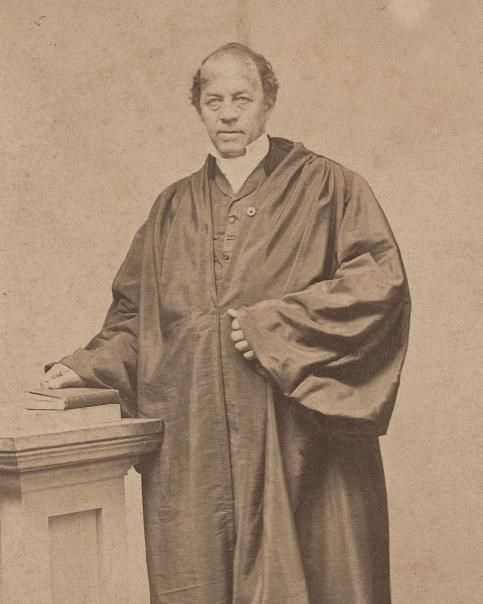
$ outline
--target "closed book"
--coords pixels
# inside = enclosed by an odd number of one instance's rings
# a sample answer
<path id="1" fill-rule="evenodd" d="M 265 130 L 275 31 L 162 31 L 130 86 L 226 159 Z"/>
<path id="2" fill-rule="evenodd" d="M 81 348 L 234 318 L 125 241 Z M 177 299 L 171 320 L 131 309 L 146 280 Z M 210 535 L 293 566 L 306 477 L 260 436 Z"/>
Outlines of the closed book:
<path id="1" fill-rule="evenodd" d="M 47 409 L 24 409 L 23 413 L 25 417 L 34 418 L 42 418 L 42 420 L 48 420 L 56 424 L 92 425 L 101 423 L 117 421 L 121 419 L 120 404 L 106 404 L 104 405 L 87 407 L 72 409 L 66 409 L 57 410 Z"/>
<path id="2" fill-rule="evenodd" d="M 86 388 L 63 388 L 59 389 L 43 389 L 29 390 L 27 399 L 24 408 L 31 409 L 60 410 L 75 409 L 85 407 L 120 403 L 119 394 L 117 390 L 108 389 Z"/>

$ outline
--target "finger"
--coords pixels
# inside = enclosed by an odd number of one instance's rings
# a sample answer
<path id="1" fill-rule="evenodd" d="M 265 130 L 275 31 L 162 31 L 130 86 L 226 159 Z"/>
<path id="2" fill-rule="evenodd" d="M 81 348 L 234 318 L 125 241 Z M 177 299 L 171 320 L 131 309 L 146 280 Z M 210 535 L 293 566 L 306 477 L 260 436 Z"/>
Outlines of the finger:
<path id="1" fill-rule="evenodd" d="M 245 338 L 244 334 L 242 330 L 237 330 L 239 331 L 232 331 L 231 334 L 231 338 L 234 342 L 238 342 L 242 340 L 245 340 Z"/>
<path id="2" fill-rule="evenodd" d="M 249 351 L 243 353 L 244 358 L 248 360 L 255 360 L 256 358 L 255 352 L 251 350 L 247 350 Z"/>
<path id="3" fill-rule="evenodd" d="M 59 364 L 54 364 L 46 373 L 43 380 L 47 380 L 55 378 L 61 375 L 66 368 L 63 365 Z"/>
<path id="4" fill-rule="evenodd" d="M 67 387 L 78 386 L 82 384 L 82 380 L 73 370 L 69 370 L 62 375 L 52 379 L 48 380 L 47 385 L 48 389 L 57 389 Z"/>
<path id="5" fill-rule="evenodd" d="M 237 318 L 239 312 L 234 309 L 230 308 L 227 312 L 229 316 L 231 316 L 233 318 Z"/>
<path id="6" fill-rule="evenodd" d="M 247 340 L 241 340 L 243 341 L 237 342 L 235 344 L 235 348 L 240 351 L 243 352 L 245 352 L 250 350 L 250 347 Z"/>
<path id="7" fill-rule="evenodd" d="M 60 363 L 56 363 L 49 369 L 41 379 L 40 382 L 41 387 L 47 389 L 60 387 L 55 385 L 55 382 L 53 382 L 53 386 L 50 386 L 50 382 L 55 379 L 59 378 L 63 375 L 72 372 L 69 368 Z"/>
<path id="8" fill-rule="evenodd" d="M 57 389 L 70 386 L 71 385 L 71 381 L 67 378 L 65 376 L 61 376 L 56 378 L 50 379 L 47 383 L 47 387 L 50 389 Z"/>
<path id="9" fill-rule="evenodd" d="M 238 320 L 239 319 L 234 319 L 231 324 L 232 329 L 235 330 L 240 330 L 241 328 L 240 324 Z"/>

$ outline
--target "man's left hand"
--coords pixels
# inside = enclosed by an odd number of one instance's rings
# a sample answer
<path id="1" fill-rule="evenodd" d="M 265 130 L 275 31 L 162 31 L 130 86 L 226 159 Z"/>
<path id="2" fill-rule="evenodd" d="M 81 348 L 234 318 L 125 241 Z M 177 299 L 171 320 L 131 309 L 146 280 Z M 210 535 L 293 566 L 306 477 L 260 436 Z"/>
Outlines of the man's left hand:
<path id="1" fill-rule="evenodd" d="M 235 348 L 243 354 L 244 358 L 251 361 L 256 359 L 256 356 L 253 350 L 252 351 L 249 344 L 246 339 L 243 331 L 238 320 L 238 312 L 233 309 L 228 309 L 228 315 L 233 318 L 231 325 L 232 330 L 231 334 L 231 338 L 234 343 Z"/>

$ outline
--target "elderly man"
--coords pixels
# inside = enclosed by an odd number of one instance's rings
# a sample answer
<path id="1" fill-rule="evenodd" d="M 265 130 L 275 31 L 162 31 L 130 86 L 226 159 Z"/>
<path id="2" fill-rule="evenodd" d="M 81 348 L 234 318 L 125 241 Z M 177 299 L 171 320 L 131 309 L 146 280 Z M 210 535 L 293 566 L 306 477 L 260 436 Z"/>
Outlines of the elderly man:
<path id="1" fill-rule="evenodd" d="M 140 228 L 113 285 L 113 301 L 100 334 L 85 347 L 50 368 L 44 379 L 48 388 L 82 384 L 119 389 L 127 414 L 164 418 L 165 438 L 159 454 L 142 462 L 142 479 L 147 557 L 152 604 L 386 604 L 390 603 L 386 497 L 378 436 L 385 433 L 394 404 L 407 343 L 410 301 L 399 252 L 385 217 L 364 179 L 346 168 L 295 143 L 265 134 L 266 122 L 274 106 L 278 85 L 269 62 L 248 48 L 232 42 L 207 57 L 193 80 L 192 99 L 213 145 L 202 169 L 161 192 L 145 224 Z"/>

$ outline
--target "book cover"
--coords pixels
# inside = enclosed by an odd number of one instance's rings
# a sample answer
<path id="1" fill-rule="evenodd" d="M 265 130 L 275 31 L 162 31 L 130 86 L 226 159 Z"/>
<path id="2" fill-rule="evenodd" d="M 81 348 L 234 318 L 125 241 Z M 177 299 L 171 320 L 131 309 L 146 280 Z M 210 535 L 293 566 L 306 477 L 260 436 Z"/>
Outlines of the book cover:
<path id="1" fill-rule="evenodd" d="M 54 390 L 44 389 L 33 389 L 27 391 L 28 397 L 25 406 L 28 409 L 63 410 L 102 405 L 120 403 L 119 394 L 117 390 L 108 389 L 86 388 L 63 388 Z"/>
<path id="2" fill-rule="evenodd" d="M 117 421 L 121 419 L 120 404 L 107 404 L 105 405 L 84 407 L 73 409 L 63 409 L 59 410 L 47 409 L 24 409 L 23 414 L 26 417 L 35 418 L 39 417 L 43 420 L 48 420 L 55 424 L 62 422 L 62 425 L 91 425 L 101 423 Z"/>

